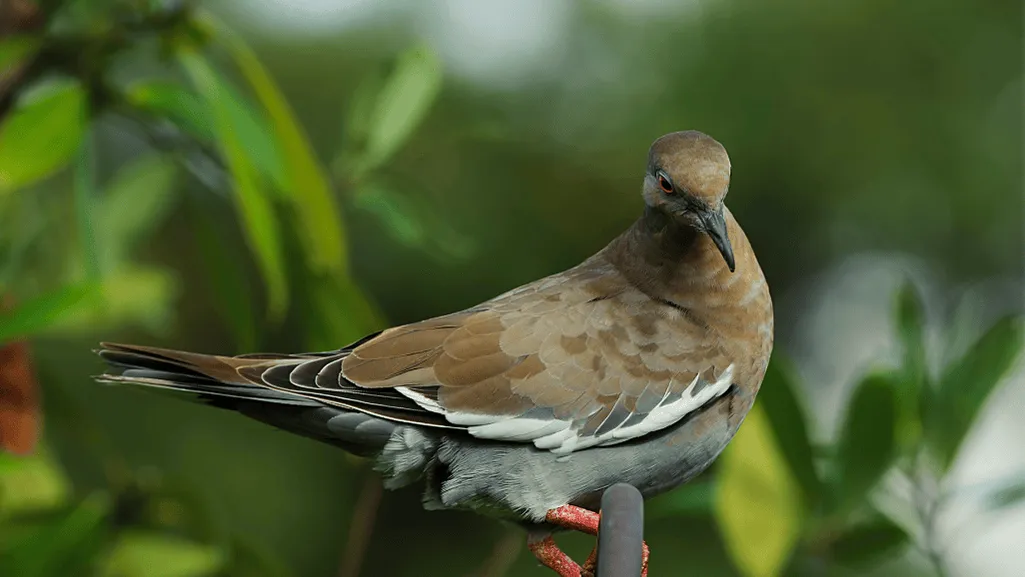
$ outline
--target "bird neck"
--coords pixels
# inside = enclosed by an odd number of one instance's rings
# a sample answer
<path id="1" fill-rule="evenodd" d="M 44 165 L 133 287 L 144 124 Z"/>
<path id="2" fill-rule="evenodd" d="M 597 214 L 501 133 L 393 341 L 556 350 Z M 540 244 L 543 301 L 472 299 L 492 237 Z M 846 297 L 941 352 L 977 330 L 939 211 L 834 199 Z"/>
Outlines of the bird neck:
<path id="1" fill-rule="evenodd" d="M 610 245 L 609 258 L 630 282 L 646 293 L 654 297 L 673 300 L 683 292 L 688 293 L 718 290 L 723 278 L 731 274 L 717 248 L 706 235 L 654 208 L 646 207 L 645 212 L 631 228 Z"/>
<path id="2" fill-rule="evenodd" d="M 659 261 L 680 262 L 697 249 L 701 233 L 687 224 L 679 222 L 662 211 L 646 205 L 643 215 L 635 224 L 633 228 L 634 234 L 632 239 L 635 249 L 641 249 L 642 253 L 649 255 Z"/>

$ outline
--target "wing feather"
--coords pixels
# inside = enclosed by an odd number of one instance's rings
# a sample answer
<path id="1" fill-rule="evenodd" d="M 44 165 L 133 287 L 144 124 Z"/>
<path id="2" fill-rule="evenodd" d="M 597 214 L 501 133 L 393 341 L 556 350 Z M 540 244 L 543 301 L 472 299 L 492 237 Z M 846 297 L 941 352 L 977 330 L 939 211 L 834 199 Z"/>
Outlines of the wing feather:
<path id="1" fill-rule="evenodd" d="M 443 416 L 447 422 L 465 427 L 475 437 L 513 442 L 532 442 L 539 448 L 565 453 L 592 446 L 619 443 L 672 425 L 726 392 L 732 384 L 732 365 L 719 349 L 702 337 L 705 327 L 694 325 L 681 312 L 622 283 L 610 282 L 610 271 L 577 275 L 573 270 L 515 290 L 470 311 L 386 331 L 357 347 L 341 363 L 341 379 L 370 389 L 395 388 L 424 411 Z M 600 283 L 587 283 L 586 278 L 600 279 Z"/>

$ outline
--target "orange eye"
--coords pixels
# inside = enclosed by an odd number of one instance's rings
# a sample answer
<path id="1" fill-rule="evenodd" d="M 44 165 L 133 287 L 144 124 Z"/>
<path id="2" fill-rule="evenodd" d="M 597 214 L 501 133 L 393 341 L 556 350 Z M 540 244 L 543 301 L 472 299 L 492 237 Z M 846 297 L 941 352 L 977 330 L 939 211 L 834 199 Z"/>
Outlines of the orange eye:
<path id="1" fill-rule="evenodd" d="M 656 176 L 660 187 L 665 193 L 670 194 L 674 193 L 674 188 L 672 183 L 668 177 L 663 171 L 659 171 Z"/>

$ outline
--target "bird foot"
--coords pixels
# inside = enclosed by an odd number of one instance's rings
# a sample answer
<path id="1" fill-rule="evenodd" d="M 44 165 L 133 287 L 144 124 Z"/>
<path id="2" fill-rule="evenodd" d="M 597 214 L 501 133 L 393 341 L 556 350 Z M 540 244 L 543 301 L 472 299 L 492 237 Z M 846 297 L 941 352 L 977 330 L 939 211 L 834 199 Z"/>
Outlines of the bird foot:
<path id="1" fill-rule="evenodd" d="M 532 554 L 545 566 L 553 570 L 561 577 L 582 577 L 581 567 L 559 548 L 550 533 L 540 536 L 532 533 L 528 537 L 528 547 Z"/>
<path id="2" fill-rule="evenodd" d="M 572 505 L 565 505 L 548 511 L 545 518 L 546 522 L 563 528 L 581 532 L 591 535 L 597 535 L 600 522 L 600 514 L 593 511 Z"/>
<path id="3" fill-rule="evenodd" d="M 584 564 L 581 568 L 581 577 L 596 577 L 597 573 L 597 554 L 598 550 L 596 545 L 592 550 Z"/>
<path id="4" fill-rule="evenodd" d="M 541 563 L 555 571 L 561 577 L 595 577 L 597 562 L 597 547 L 595 547 L 582 567 L 576 563 L 556 545 L 551 534 L 547 533 L 531 533 L 528 537 L 528 548 Z M 571 505 L 565 505 L 548 511 L 545 518 L 546 522 L 552 525 L 597 536 L 600 522 L 600 514 L 583 508 Z M 647 544 L 643 542 L 641 577 L 647 577 L 650 551 Z"/>

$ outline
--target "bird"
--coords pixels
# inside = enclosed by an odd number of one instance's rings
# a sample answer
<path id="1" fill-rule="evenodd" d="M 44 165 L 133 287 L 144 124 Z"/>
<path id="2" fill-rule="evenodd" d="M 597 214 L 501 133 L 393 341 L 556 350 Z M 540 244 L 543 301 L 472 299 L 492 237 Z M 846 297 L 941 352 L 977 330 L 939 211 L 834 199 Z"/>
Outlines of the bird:
<path id="1" fill-rule="evenodd" d="M 422 480 L 424 508 L 468 510 L 525 526 L 528 547 L 540 563 L 564 577 L 593 574 L 595 553 L 581 566 L 560 550 L 552 535 L 564 529 L 596 534 L 603 490 L 618 482 L 633 484 L 646 499 L 681 485 L 705 470 L 727 446 L 755 401 L 773 346 L 773 307 L 766 279 L 748 239 L 724 201 L 731 181 L 731 160 L 722 144 L 700 131 L 666 133 L 650 146 L 641 191 L 643 211 L 627 230 L 582 263 L 457 312 L 382 330 L 334 351 L 299 354 L 210 355 L 136 345 L 102 343 L 97 353 L 112 367 L 98 381 L 175 390 L 199 400 L 372 459 L 387 489 L 396 489 Z M 648 551 L 646 544 L 643 571 L 647 573 Z"/>

